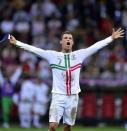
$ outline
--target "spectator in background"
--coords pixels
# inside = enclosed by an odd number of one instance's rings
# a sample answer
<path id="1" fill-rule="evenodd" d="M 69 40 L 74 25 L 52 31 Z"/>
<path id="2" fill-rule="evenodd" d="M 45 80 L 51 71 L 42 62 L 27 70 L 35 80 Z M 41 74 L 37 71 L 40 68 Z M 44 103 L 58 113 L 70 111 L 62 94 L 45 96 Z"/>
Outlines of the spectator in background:
<path id="1" fill-rule="evenodd" d="M 11 111 L 12 103 L 12 99 L 14 91 L 15 85 L 21 75 L 22 71 L 22 68 L 20 66 L 16 68 L 16 69 L 12 75 L 10 71 L 9 64 L 7 70 L 6 68 L 6 73 L 4 77 L 2 70 L 0 68 L 0 85 L 1 89 L 2 103 L 2 110 L 3 114 L 2 112 L 3 118 L 3 127 L 5 128 L 9 128 L 9 119 Z"/>
<path id="2" fill-rule="evenodd" d="M 46 29 L 45 25 L 46 27 L 43 17 L 40 15 L 36 16 L 33 16 L 32 19 L 31 25 L 31 29 L 32 33 L 31 31 L 32 37 L 36 37 L 35 38 L 40 35 L 43 36 L 45 33 L 45 27 Z"/>
<path id="3" fill-rule="evenodd" d="M 26 34 L 27 36 L 30 30 L 29 18 L 29 14 L 28 16 L 27 12 L 23 11 L 17 11 L 13 17 L 13 19 L 15 26 L 14 27 L 16 28 L 14 28 L 16 32 L 22 35 L 23 32 L 24 36 L 25 36 Z"/>
<path id="4" fill-rule="evenodd" d="M 43 60 L 42 59 L 39 63 L 38 61 L 38 65 L 37 69 L 40 80 L 41 79 L 47 82 L 48 82 L 49 79 L 50 81 L 51 77 L 51 70 L 49 65 L 47 61 Z"/>
<path id="5" fill-rule="evenodd" d="M 32 72 L 34 69 L 35 71 L 35 65 L 37 61 L 37 57 L 34 55 L 28 52 L 22 51 L 21 50 L 20 57 L 20 61 L 21 61 L 24 74 L 26 74 Z"/>
<path id="6" fill-rule="evenodd" d="M 31 17 L 41 16 L 42 18 L 43 15 L 42 2 L 41 0 L 38 0 L 32 4 L 30 10 Z"/>
<path id="7" fill-rule="evenodd" d="M 33 109 L 33 124 L 36 128 L 40 128 L 44 126 L 43 122 L 44 124 L 43 116 L 46 115 L 48 107 L 49 98 L 48 94 L 49 92 L 49 88 L 42 80 L 42 78 L 37 75 L 35 85 L 35 92 L 34 96 Z M 42 116 L 42 124 L 40 123 L 40 119 Z"/>
<path id="8" fill-rule="evenodd" d="M 117 80 L 126 80 L 127 78 L 127 63 L 124 58 L 124 56 L 123 58 L 122 56 L 118 58 L 114 65 L 114 69 L 116 74 L 115 77 Z"/>
<path id="9" fill-rule="evenodd" d="M 42 16 L 44 17 L 47 22 L 54 13 L 55 15 L 56 16 L 60 16 L 61 15 L 59 11 L 56 6 L 52 1 L 48 0 L 40 1 L 42 0 L 36 0 L 38 1 L 34 3 L 31 7 L 31 11 L 29 12 L 31 12 L 31 16 L 39 16 L 37 15 Z"/>
<path id="10" fill-rule="evenodd" d="M 44 0 L 42 4 L 42 11 L 44 16 L 47 21 L 50 19 L 50 16 L 51 18 L 53 14 L 58 17 L 59 16 L 61 16 L 61 14 L 58 9 L 56 5 L 50 0 Z"/>
<path id="11" fill-rule="evenodd" d="M 1 29 L 3 33 L 12 33 L 14 30 L 14 24 L 9 13 L 8 12 L 4 14 L 4 19 L 1 23 Z"/>
<path id="12" fill-rule="evenodd" d="M 53 15 L 52 16 L 50 20 L 49 20 L 47 24 L 47 29 L 48 27 L 49 32 L 53 31 L 57 34 L 59 34 L 60 30 L 61 30 L 62 24 L 60 18 Z"/>
<path id="13" fill-rule="evenodd" d="M 21 89 L 19 95 L 18 109 L 20 122 L 20 127 L 23 128 L 29 128 L 31 127 L 32 117 L 32 108 L 34 100 L 35 86 L 35 76 L 33 75 L 36 75 L 32 73 L 28 73 L 27 72 L 26 77 L 22 83 L 21 85 Z"/>

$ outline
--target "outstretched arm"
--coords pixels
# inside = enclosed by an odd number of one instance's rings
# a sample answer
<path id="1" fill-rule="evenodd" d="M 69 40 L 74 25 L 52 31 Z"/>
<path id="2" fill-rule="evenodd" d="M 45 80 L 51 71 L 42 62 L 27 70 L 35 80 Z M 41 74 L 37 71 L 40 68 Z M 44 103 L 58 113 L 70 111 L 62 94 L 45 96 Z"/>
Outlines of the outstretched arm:
<path id="1" fill-rule="evenodd" d="M 18 47 L 19 47 L 25 50 L 33 53 L 47 60 L 50 60 L 52 56 L 52 53 L 51 52 L 53 51 L 45 50 L 29 45 L 30 44 L 26 44 L 17 40 L 16 40 L 14 36 L 10 35 L 10 39 L 9 40 L 10 44 L 15 45 Z"/>
<path id="2" fill-rule="evenodd" d="M 105 39 L 98 42 L 97 42 L 91 46 L 85 49 L 83 49 L 79 50 L 79 55 L 82 60 L 91 55 L 95 53 L 102 48 L 106 46 L 114 40 L 124 37 L 124 30 L 120 28 L 119 29 L 115 31 L 114 28 L 112 34 L 112 35 Z"/>
<path id="3" fill-rule="evenodd" d="M 22 73 L 22 68 L 20 67 L 18 67 L 15 72 L 11 77 L 11 79 L 10 79 L 13 84 L 14 85 L 15 85 Z"/>

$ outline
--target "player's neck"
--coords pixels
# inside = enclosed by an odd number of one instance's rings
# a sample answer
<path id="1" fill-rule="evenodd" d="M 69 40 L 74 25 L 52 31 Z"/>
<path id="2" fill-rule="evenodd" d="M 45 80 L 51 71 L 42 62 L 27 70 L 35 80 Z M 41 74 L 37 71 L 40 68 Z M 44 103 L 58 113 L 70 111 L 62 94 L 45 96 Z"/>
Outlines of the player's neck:
<path id="1" fill-rule="evenodd" d="M 69 53 L 73 51 L 71 50 L 64 50 L 63 48 L 62 52 L 65 53 Z"/>

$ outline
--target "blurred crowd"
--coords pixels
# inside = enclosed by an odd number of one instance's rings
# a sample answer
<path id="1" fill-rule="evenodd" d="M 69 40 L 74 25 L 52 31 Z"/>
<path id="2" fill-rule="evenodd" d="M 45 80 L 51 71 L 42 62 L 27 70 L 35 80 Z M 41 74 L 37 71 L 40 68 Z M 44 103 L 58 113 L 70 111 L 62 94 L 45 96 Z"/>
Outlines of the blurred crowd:
<path id="1" fill-rule="evenodd" d="M 16 39 L 28 44 L 41 48 L 51 50 L 55 50 L 60 51 L 61 48 L 59 42 L 62 31 L 68 30 L 73 32 L 75 41 L 74 50 L 85 48 L 93 44 L 98 41 L 110 36 L 112 32 L 112 28 L 116 29 L 120 27 L 125 29 L 125 39 L 115 41 L 111 44 L 101 50 L 97 53 L 91 57 L 84 61 L 83 66 L 81 73 L 81 80 L 90 79 L 117 80 L 127 80 L 127 39 L 126 35 L 127 23 L 127 0 L 109 0 L 111 1 L 103 0 L 1 0 L 0 9 L 0 35 L 7 33 L 14 35 Z M 4 118 L 4 127 L 9 127 L 8 123 L 9 121 L 7 117 L 9 111 L 6 111 L 6 104 L 3 103 L 9 103 L 9 106 L 11 106 L 12 101 L 8 100 L 8 95 L 13 97 L 13 101 L 17 104 L 18 100 L 18 106 L 22 106 L 19 111 L 20 123 L 21 127 L 26 128 L 31 127 L 29 122 L 31 115 L 27 113 L 31 110 L 31 107 L 35 101 L 37 101 L 35 90 L 36 86 L 34 85 L 34 89 L 31 89 L 31 94 L 29 91 L 30 89 L 24 93 L 24 86 L 33 88 L 33 86 L 29 86 L 30 84 L 42 85 L 47 88 L 47 91 L 42 91 L 45 95 L 45 102 L 48 103 L 50 97 L 48 95 L 48 91 L 51 90 L 52 79 L 52 75 L 51 70 L 48 63 L 44 60 L 37 57 L 33 54 L 27 52 L 23 50 L 7 44 L 0 47 L 0 74 L 1 94 L 3 105 L 2 104 L 3 110 L 5 107 Z M 38 120 L 38 115 L 35 114 L 34 118 L 36 122 L 34 124 L 35 126 L 40 127 Z M 8 93 L 6 93 L 1 89 L 6 86 L 9 90 L 10 87 L 14 88 Z M 28 104 L 25 105 L 28 111 L 24 113 L 21 102 L 25 102 Z M 27 97 L 29 93 L 33 97 L 33 101 Z M 36 113 L 39 114 L 46 114 L 44 113 Z M 26 126 L 26 121 L 29 123 Z M 5 82 L 10 83 L 6 85 Z"/>
<path id="2" fill-rule="evenodd" d="M 10 0 L 12 1 L 5 0 L 1 1 L 0 10 L 1 15 L 0 22 L 0 30 L 1 34 L 5 33 L 9 33 L 14 35 L 17 39 L 29 44 L 45 49 L 57 50 L 60 51 L 59 37 L 62 31 L 66 30 L 70 30 L 74 33 L 75 43 L 74 50 L 87 47 L 93 44 L 98 41 L 103 39 L 111 34 L 113 28 L 123 27 L 126 31 L 127 25 L 127 0 L 112 0 L 109 2 L 105 0 L 84 0 L 80 1 L 76 0 L 38 0 L 34 1 L 30 0 L 26 1 L 22 0 Z M 83 69 L 80 77 L 99 79 L 97 78 L 106 79 L 127 79 L 127 63 L 126 40 L 126 36 L 125 39 L 113 42 L 110 46 L 106 47 L 99 52 L 93 56 L 84 61 Z M 24 51 L 13 47 L 8 46 L 1 50 L 1 62 L 4 67 L 10 65 L 14 65 L 22 63 L 25 71 L 34 70 L 39 64 L 39 70 L 46 72 L 44 73 L 39 73 L 44 76 L 49 75 L 45 77 L 50 77 L 51 73 L 46 74 L 49 69 L 48 65 L 44 64 L 40 59 L 35 56 Z M 87 68 L 84 67 L 90 64 Z"/>

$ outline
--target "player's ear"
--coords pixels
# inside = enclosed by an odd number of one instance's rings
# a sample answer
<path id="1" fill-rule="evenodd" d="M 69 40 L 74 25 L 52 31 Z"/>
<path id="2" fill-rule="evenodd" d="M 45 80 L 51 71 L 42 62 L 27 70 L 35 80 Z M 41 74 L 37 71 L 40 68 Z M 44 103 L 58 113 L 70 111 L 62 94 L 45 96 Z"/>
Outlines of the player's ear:
<path id="1" fill-rule="evenodd" d="M 60 44 L 62 44 L 62 41 L 60 39 Z"/>

